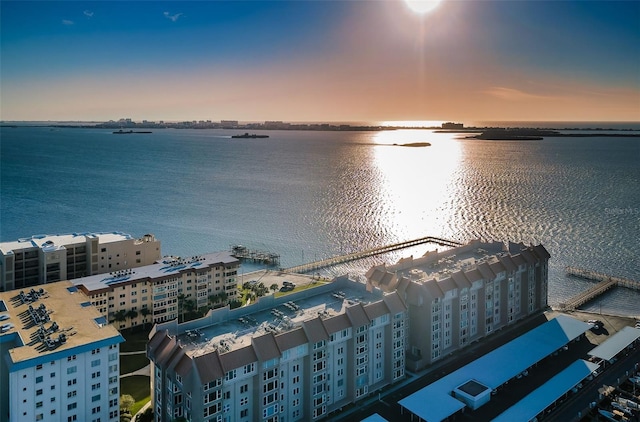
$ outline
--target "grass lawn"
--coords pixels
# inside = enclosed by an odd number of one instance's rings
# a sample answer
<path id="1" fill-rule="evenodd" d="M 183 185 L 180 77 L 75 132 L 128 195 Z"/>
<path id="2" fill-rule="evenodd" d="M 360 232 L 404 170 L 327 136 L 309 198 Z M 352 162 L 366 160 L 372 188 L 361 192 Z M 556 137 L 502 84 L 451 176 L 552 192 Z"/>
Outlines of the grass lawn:
<path id="1" fill-rule="evenodd" d="M 122 378 L 120 382 L 120 394 L 123 395 L 127 394 L 133 396 L 135 403 L 130 410 L 132 415 L 135 415 L 146 403 L 150 401 L 150 378 L 146 376 L 132 376 L 130 377 Z"/>
<path id="2" fill-rule="evenodd" d="M 296 285 L 296 286 L 293 290 L 286 292 L 282 292 L 278 291 L 274 293 L 275 298 L 276 298 L 289 294 L 316 287 L 327 284 L 323 282 L 319 282 L 315 282 L 302 285 Z"/>
<path id="3" fill-rule="evenodd" d="M 149 360 L 144 353 L 139 354 L 127 355 L 120 355 L 120 371 L 121 375 L 127 374 L 136 370 L 141 369 L 150 364 Z"/>
<path id="4" fill-rule="evenodd" d="M 120 352 L 145 351 L 148 340 L 149 331 L 135 328 L 135 331 L 130 330 L 126 330 L 121 333 L 126 341 L 120 344 Z M 148 329 L 151 330 L 151 324 L 147 324 Z"/>

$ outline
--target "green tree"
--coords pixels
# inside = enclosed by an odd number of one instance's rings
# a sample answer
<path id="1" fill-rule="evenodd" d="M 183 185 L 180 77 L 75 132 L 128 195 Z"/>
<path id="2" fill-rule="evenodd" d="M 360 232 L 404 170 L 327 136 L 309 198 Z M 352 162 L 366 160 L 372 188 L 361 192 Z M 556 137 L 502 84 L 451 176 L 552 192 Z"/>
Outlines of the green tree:
<path id="1" fill-rule="evenodd" d="M 117 322 L 122 322 L 126 321 L 127 316 L 126 315 L 126 311 L 124 310 L 117 310 L 113 315 L 114 320 Z"/>
<path id="2" fill-rule="evenodd" d="M 127 311 L 125 315 L 126 317 L 131 319 L 132 320 L 136 318 L 137 318 L 138 314 L 139 313 L 135 310 L 131 309 L 132 310 Z"/>
<path id="3" fill-rule="evenodd" d="M 151 314 L 151 311 L 147 308 L 142 308 L 141 311 L 140 311 L 145 321 L 143 325 L 143 328 L 146 329 L 146 317 Z"/>
<path id="4" fill-rule="evenodd" d="M 131 395 L 125 394 L 120 397 L 120 408 L 121 412 L 128 413 L 133 405 L 135 404 L 135 400 Z"/>
<path id="5" fill-rule="evenodd" d="M 275 292 L 279 289 L 279 285 L 277 283 L 273 283 L 272 285 L 271 283 L 270 289 L 274 292 Z"/>

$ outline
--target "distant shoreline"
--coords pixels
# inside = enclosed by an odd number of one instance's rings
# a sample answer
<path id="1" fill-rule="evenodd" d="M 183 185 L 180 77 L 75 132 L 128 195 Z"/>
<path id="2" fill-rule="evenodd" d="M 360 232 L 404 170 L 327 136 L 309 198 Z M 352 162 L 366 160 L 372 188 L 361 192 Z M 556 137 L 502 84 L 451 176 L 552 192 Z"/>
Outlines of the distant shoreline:
<path id="1" fill-rule="evenodd" d="M 188 122 L 166 123 L 144 122 L 140 123 L 134 122 L 122 124 L 122 122 L 78 122 L 73 124 L 65 123 L 21 122 L 0 122 L 0 128 L 21 128 L 25 127 L 60 128 L 84 128 L 112 130 L 167 129 L 216 129 L 246 131 L 264 130 L 307 131 L 378 131 L 401 130 L 430 130 L 436 133 L 469 134 L 479 134 L 465 139 L 506 140 L 535 140 L 532 138 L 549 137 L 591 137 L 604 135 L 615 137 L 640 137 L 640 129 L 628 128 L 598 127 L 584 128 L 570 127 L 559 128 L 497 127 L 471 127 L 455 129 L 444 129 L 438 126 L 425 127 L 403 126 L 360 125 L 319 123 L 300 124 L 277 122 L 242 124 L 235 126 L 212 122 Z M 561 133 L 557 131 L 586 131 L 598 133 Z"/>

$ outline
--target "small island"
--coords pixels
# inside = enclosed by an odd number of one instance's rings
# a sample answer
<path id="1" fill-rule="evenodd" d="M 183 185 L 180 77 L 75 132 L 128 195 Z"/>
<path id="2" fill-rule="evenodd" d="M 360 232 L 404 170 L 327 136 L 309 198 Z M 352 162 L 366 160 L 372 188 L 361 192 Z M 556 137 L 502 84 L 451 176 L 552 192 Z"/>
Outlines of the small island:
<path id="1" fill-rule="evenodd" d="M 432 145 L 428 142 L 417 142 L 415 143 L 399 144 L 395 143 L 393 144 L 394 146 L 411 147 L 427 147 Z"/>

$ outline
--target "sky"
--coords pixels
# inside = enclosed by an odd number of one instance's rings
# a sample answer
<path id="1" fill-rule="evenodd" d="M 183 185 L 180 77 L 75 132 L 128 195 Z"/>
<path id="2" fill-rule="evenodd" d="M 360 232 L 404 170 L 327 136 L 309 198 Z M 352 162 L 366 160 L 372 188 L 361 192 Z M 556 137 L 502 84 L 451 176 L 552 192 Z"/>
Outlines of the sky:
<path id="1" fill-rule="evenodd" d="M 191 1 L 169 2 L 141 1 L 67 2 L 0 1 L 0 120 L 106 121 L 124 118 L 173 121 L 192 120 L 288 121 L 292 122 L 477 121 L 640 121 L 640 1 L 554 0 L 443 0 L 430 13 L 416 14 L 404 0 Z"/>

